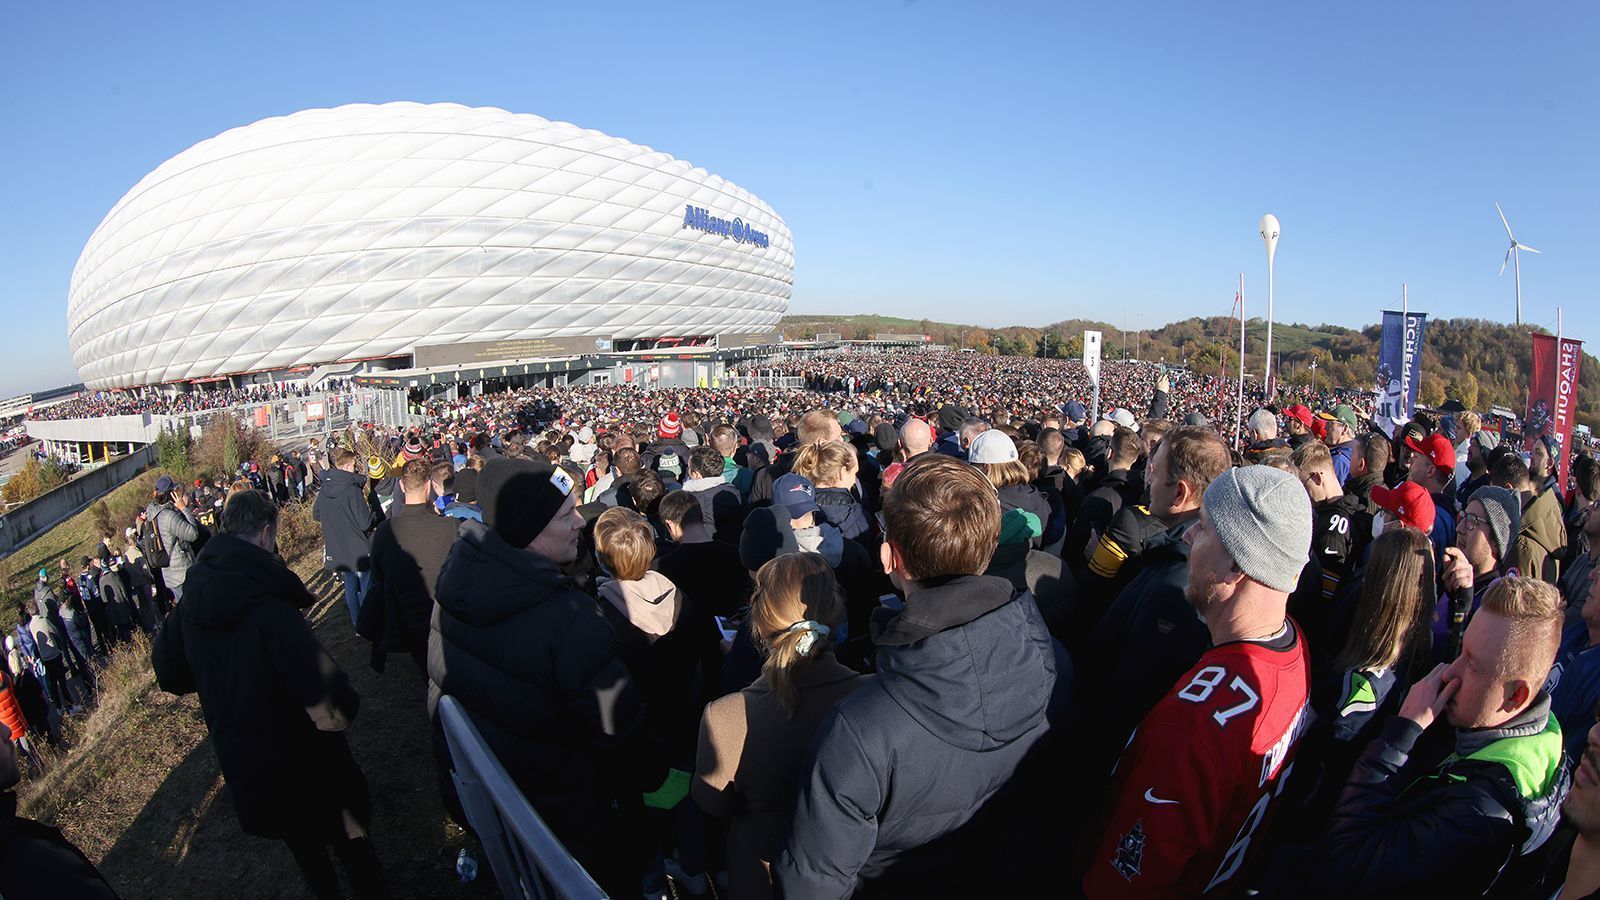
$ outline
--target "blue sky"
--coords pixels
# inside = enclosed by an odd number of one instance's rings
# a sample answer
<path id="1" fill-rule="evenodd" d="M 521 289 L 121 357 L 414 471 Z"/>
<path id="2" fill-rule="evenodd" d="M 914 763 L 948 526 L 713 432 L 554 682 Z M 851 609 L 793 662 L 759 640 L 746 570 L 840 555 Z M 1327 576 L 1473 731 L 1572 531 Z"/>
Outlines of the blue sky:
<path id="1" fill-rule="evenodd" d="M 1268 210 L 1284 223 L 1275 279 L 1279 320 L 1364 325 L 1409 282 L 1413 306 L 1439 315 L 1511 319 L 1512 276 L 1495 277 L 1507 241 L 1492 206 L 1499 199 L 1523 241 L 1545 252 L 1523 260 L 1524 320 L 1553 327 L 1559 303 L 1570 335 L 1600 340 L 1600 310 L 1588 295 L 1600 279 L 1600 79 L 1592 63 L 1600 6 L 1581 3 L 1364 3 L 960 4 L 921 2 L 826 4 L 23 4 L 11 11 L 0 50 L 0 266 L 0 318 L 14 326 L 0 396 L 76 380 L 66 346 L 65 305 L 70 274 L 85 240 L 117 199 L 155 165 L 194 143 L 236 125 L 309 107 L 403 99 L 489 105 L 561 119 L 650 145 L 743 184 L 785 216 L 797 243 L 793 312 L 876 312 L 989 325 L 1040 324 L 1073 316 L 1152 325 L 1197 314 L 1226 314 L 1241 270 L 1253 311 L 1265 310 L 1265 257 L 1255 226 Z"/>

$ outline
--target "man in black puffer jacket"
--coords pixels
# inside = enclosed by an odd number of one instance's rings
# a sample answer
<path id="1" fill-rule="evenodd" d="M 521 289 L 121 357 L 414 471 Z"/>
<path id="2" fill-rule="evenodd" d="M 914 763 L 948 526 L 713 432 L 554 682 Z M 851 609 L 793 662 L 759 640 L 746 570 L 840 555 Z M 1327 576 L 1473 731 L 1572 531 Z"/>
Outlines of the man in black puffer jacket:
<path id="1" fill-rule="evenodd" d="M 1070 845 L 1059 828 L 1055 733 L 1069 712 L 1071 670 L 1064 653 L 1049 635 L 1034 603 L 1004 579 L 980 575 L 998 541 L 1001 516 L 997 496 L 982 475 L 964 462 L 930 452 L 911 461 L 884 500 L 887 532 L 881 558 L 906 596 L 903 610 L 880 609 L 873 619 L 879 672 L 871 684 L 834 707 L 819 726 L 803 770 L 790 833 L 772 868 L 777 887 L 788 898 L 1021 895 L 1059 874 L 1059 848 Z"/>
<path id="2" fill-rule="evenodd" d="M 616 638 L 593 599 L 560 570 L 576 559 L 584 521 L 575 510 L 575 487 L 564 471 L 530 460 L 494 459 L 479 473 L 477 490 L 485 521 L 464 521 L 439 576 L 428 648 L 428 710 L 433 721 L 436 758 L 447 771 L 450 762 L 437 712 L 441 695 L 455 696 L 525 796 L 569 851 L 612 895 L 636 894 L 646 859 L 637 858 L 642 842 L 630 831 L 643 794 L 662 785 L 667 772 L 647 734 L 644 706 L 616 649 Z M 446 770 L 440 783 L 448 803 L 455 799 Z"/>
<path id="3" fill-rule="evenodd" d="M 208 541 L 187 573 L 185 595 L 159 631 L 151 657 L 161 689 L 177 694 L 198 692 L 205 720 L 242 829 L 249 834 L 286 840 L 316 896 L 339 896 L 338 880 L 325 849 L 332 843 L 360 897 L 385 896 L 384 878 L 365 830 L 371 811 L 366 782 L 352 757 L 343 732 L 356 715 L 360 701 L 343 672 L 317 640 L 301 611 L 316 599 L 274 553 L 277 510 L 263 493 L 252 490 L 235 493 L 224 507 L 221 532 Z"/>
<path id="4" fill-rule="evenodd" d="M 1570 782 L 1563 759 L 1561 727 L 1550 711 L 1550 697 L 1541 689 L 1559 646 L 1563 615 L 1561 597 L 1551 585 L 1514 574 L 1495 583 L 1466 629 L 1461 656 L 1447 666 L 1442 664 L 1411 688 L 1399 710 L 1360 758 L 1338 803 L 1322 847 L 1321 865 L 1300 885 L 1331 897 L 1452 897 L 1501 896 L 1519 887 L 1500 877 L 1507 867 L 1539 849 L 1559 822 L 1560 806 Z M 1429 732 L 1439 718 L 1449 723 Z"/>

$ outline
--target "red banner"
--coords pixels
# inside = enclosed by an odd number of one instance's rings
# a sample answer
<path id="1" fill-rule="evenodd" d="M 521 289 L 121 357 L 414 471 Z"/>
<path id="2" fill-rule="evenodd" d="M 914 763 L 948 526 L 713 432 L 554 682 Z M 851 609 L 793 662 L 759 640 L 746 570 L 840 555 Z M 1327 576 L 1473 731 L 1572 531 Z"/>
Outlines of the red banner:
<path id="1" fill-rule="evenodd" d="M 1564 338 L 1558 342 L 1554 336 L 1535 334 L 1533 338 L 1533 352 L 1528 409 L 1524 420 L 1525 448 L 1531 450 L 1533 444 L 1541 435 L 1549 434 L 1555 439 L 1558 449 L 1557 485 L 1565 494 L 1570 472 L 1571 437 L 1575 416 L 1582 354 L 1581 341 Z"/>
<path id="2" fill-rule="evenodd" d="M 1578 388 L 1582 355 L 1581 341 L 1563 338 L 1560 343 L 1556 376 L 1556 417 L 1557 437 L 1561 451 L 1558 484 L 1565 496 L 1569 482 L 1571 459 L 1571 439 L 1578 398 Z"/>

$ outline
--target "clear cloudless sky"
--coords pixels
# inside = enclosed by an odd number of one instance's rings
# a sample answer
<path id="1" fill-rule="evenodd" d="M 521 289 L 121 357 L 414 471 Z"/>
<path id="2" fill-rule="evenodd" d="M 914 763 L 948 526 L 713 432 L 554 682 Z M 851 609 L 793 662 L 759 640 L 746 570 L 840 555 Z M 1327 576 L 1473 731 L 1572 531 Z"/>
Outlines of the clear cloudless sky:
<path id="1" fill-rule="evenodd" d="M 1361 326 L 1409 285 L 1412 307 L 1447 317 L 1512 318 L 1513 277 L 1495 275 L 1508 242 L 1492 205 L 1500 200 L 1522 240 L 1545 254 L 1523 257 L 1524 321 L 1554 328 L 1559 303 L 1569 335 L 1600 342 L 1600 308 L 1590 298 L 1600 270 L 1600 70 L 1594 65 L 1600 6 L 1592 3 L 976 3 L 860 1 L 847 3 L 21 3 L 9 10 L 0 49 L 0 318 L 6 325 L 0 396 L 76 381 L 67 346 L 65 307 L 71 272 L 86 239 L 118 198 L 161 161 L 227 128 L 309 107 L 394 100 L 449 101 L 541 114 L 649 145 L 731 179 L 767 200 L 788 222 L 796 243 L 795 313 L 871 312 L 996 326 L 1089 317 L 1147 327 L 1197 314 L 1228 314 L 1240 271 L 1252 315 L 1265 312 L 1266 264 L 1256 223 L 1268 211 L 1283 221 L 1275 278 L 1277 320 Z"/>

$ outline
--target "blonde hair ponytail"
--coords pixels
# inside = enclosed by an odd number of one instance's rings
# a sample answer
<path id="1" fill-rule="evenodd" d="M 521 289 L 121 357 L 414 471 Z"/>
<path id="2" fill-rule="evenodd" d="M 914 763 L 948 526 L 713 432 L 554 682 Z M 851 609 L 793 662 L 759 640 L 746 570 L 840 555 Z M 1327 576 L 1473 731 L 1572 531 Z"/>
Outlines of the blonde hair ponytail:
<path id="1" fill-rule="evenodd" d="M 792 717 L 798 708 L 798 691 L 794 684 L 793 671 L 828 652 L 832 646 L 832 630 L 844 617 L 844 598 L 833 572 L 823 557 L 813 553 L 794 553 L 771 559 L 756 572 L 756 591 L 751 603 L 751 631 L 766 652 L 763 673 L 787 714 Z"/>

